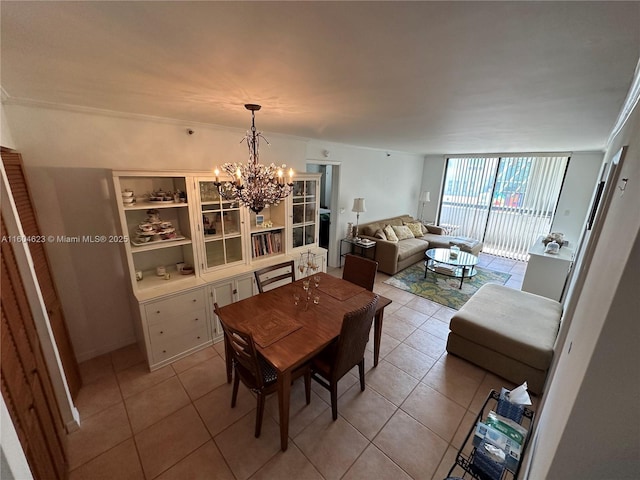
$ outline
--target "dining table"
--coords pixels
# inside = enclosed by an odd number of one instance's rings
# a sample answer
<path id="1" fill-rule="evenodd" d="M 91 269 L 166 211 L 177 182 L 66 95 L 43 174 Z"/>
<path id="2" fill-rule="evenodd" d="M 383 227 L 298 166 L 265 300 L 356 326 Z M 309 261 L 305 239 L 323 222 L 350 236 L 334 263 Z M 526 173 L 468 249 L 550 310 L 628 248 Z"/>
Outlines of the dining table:
<path id="1" fill-rule="evenodd" d="M 291 375 L 294 370 L 308 362 L 339 336 L 345 314 L 364 306 L 378 295 L 378 300 L 374 321 L 374 367 L 378 364 L 384 309 L 391 300 L 343 279 L 324 273 L 316 273 L 319 280 L 317 287 L 311 276 L 224 306 L 219 309 L 224 322 L 235 328 L 252 334 L 257 350 L 277 371 L 277 390 L 279 410 L 281 449 L 286 452 L 288 440 Z M 228 382 L 231 382 L 231 361 L 227 350 L 226 357 Z M 305 291 L 306 281 L 309 287 Z"/>

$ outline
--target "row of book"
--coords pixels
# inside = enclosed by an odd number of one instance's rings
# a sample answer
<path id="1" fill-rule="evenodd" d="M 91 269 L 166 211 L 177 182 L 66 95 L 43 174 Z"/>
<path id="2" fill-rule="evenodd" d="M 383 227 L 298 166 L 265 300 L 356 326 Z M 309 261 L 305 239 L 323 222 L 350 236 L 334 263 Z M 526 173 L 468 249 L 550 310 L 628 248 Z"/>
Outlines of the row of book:
<path id="1" fill-rule="evenodd" d="M 252 240 L 253 258 L 267 255 L 274 254 L 283 252 L 282 237 L 282 232 L 276 231 L 278 232 L 269 232 L 254 234 L 252 236 Z"/>

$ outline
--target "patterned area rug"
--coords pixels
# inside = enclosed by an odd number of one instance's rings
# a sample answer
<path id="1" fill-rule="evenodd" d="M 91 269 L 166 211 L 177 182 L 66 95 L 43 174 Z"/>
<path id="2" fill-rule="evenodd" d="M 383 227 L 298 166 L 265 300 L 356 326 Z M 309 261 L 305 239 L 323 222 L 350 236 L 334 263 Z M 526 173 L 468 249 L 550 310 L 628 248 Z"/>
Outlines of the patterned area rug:
<path id="1" fill-rule="evenodd" d="M 412 293 L 457 310 L 484 284 L 489 283 L 505 284 L 511 276 L 510 274 L 488 270 L 481 267 L 475 267 L 478 273 L 470 279 L 465 278 L 461 289 L 459 289 L 460 280 L 431 272 L 426 273 L 428 278 L 424 279 L 424 262 L 419 262 L 403 270 L 384 282 L 384 283 Z"/>

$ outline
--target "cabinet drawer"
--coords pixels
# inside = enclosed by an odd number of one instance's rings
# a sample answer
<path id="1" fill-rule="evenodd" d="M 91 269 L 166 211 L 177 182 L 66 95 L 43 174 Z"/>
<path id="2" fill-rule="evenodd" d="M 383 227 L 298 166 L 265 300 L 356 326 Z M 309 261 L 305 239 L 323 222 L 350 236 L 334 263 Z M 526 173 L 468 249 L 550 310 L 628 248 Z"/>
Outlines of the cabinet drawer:
<path id="1" fill-rule="evenodd" d="M 145 305 L 145 311 L 148 324 L 153 325 L 171 319 L 178 319 L 190 312 L 205 308 L 205 297 L 203 289 L 198 289 L 162 300 L 149 303 Z"/>
<path id="2" fill-rule="evenodd" d="M 152 352 L 155 363 L 165 360 L 182 353 L 190 349 L 206 343 L 210 340 L 206 322 L 203 317 L 196 320 L 192 318 L 187 324 L 172 328 L 171 326 L 167 329 L 150 328 L 150 337 L 152 348 Z"/>
<path id="3" fill-rule="evenodd" d="M 192 312 L 188 312 L 181 316 L 167 321 L 158 322 L 148 327 L 150 340 L 153 344 L 159 339 L 177 335 L 200 329 L 203 324 L 206 326 L 206 312 L 203 308 Z"/>

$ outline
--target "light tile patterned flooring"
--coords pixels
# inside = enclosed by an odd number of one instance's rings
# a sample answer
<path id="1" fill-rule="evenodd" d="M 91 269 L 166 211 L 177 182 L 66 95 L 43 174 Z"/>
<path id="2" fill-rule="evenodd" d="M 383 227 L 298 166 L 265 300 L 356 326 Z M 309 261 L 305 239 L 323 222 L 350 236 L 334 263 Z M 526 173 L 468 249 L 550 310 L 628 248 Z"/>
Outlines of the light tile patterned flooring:
<path id="1" fill-rule="evenodd" d="M 82 418 L 81 429 L 67 436 L 71 480 L 94 479 L 296 479 L 444 479 L 489 390 L 514 385 L 445 352 L 448 322 L 455 311 L 382 283 L 389 276 L 378 273 L 375 291 L 394 300 L 385 312 L 380 364 L 372 369 L 372 341 L 367 345 L 365 393 L 359 390 L 356 368 L 339 383 L 339 419 L 332 422 L 328 392 L 312 381 L 312 402 L 305 406 L 302 378 L 292 388 L 289 449 L 280 452 L 277 401 L 274 394 L 268 400 L 260 439 L 253 438 L 256 399 L 242 386 L 236 408 L 230 409 L 231 387 L 226 382 L 222 343 L 218 344 L 150 373 L 135 344 L 80 364 L 84 385 L 76 402 Z M 481 254 L 479 265 L 513 274 L 507 285 L 520 289 L 526 264 Z M 329 273 L 340 276 L 340 269 L 332 269 Z"/>

